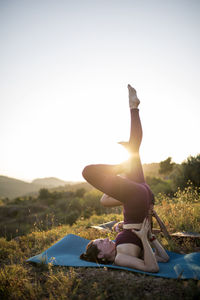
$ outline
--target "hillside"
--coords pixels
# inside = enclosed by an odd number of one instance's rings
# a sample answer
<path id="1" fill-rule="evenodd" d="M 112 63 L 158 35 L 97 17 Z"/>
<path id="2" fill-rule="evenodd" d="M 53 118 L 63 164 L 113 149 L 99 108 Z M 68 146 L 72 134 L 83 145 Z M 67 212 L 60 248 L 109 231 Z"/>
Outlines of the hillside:
<path id="1" fill-rule="evenodd" d="M 54 177 L 50 177 L 46 178 L 39 178 L 32 181 L 32 185 L 33 184 L 39 185 L 43 187 L 50 188 L 61 186 L 63 186 L 67 184 L 71 184 L 73 182 L 70 182 L 64 181 Z"/>
<path id="2" fill-rule="evenodd" d="M 0 176 L 0 197 L 4 197 L 13 198 L 18 197 L 23 195 L 28 194 L 35 192 L 37 192 L 41 187 L 36 184 L 30 183 L 20 180 L 17 179 L 4 176 Z"/>
<path id="3" fill-rule="evenodd" d="M 64 181 L 57 178 L 52 177 L 48 178 L 42 178 L 33 180 L 31 183 L 27 182 L 17 179 L 9 177 L 4 176 L 0 176 L 0 198 L 7 198 L 11 199 L 22 196 L 29 195 L 33 193 L 37 193 L 41 188 L 45 188 L 49 189 L 53 188 L 62 187 L 66 185 L 72 185 L 76 183 L 74 182 Z"/>
<path id="4" fill-rule="evenodd" d="M 18 235 L 27 234 L 33 226 L 39 226 L 43 229 L 49 228 L 49 226 L 61 224 L 73 224 L 80 215 L 87 216 L 91 215 L 94 210 L 101 212 L 107 210 L 100 206 L 99 199 L 101 197 L 101 193 L 94 190 L 88 183 L 84 182 L 83 183 L 69 184 L 62 187 L 56 187 L 52 189 L 41 189 L 39 193 L 32 194 L 28 196 L 22 196 L 12 199 L 5 199 L 0 201 L 0 237 L 6 235 L 8 239 Z M 87 203 L 87 199 L 84 198 L 89 196 L 89 201 L 91 201 L 88 208 L 83 210 L 83 203 L 81 202 Z"/>
<path id="5" fill-rule="evenodd" d="M 54 267 L 50 264 L 29 264 L 25 261 L 30 257 L 40 253 L 68 234 L 75 234 L 88 239 L 105 238 L 108 234 L 88 227 L 89 224 L 98 224 L 119 218 L 118 215 L 113 215 L 94 216 L 86 220 L 81 220 L 72 226 L 66 225 L 55 227 L 47 231 L 34 231 L 25 236 L 18 237 L 9 241 L 3 238 L 0 239 L 0 297 L 2 300 L 13 299 L 65 299 L 79 299 L 83 300 L 92 299 L 110 300 L 114 299 L 118 300 L 125 299 L 175 299 L 179 300 L 186 299 L 199 299 L 200 289 L 199 281 L 194 279 L 187 280 L 160 278 L 122 270 L 106 268 Z M 165 240 L 160 236 L 159 237 L 166 248 L 172 250 L 171 246 L 167 245 Z M 115 236 L 113 232 L 109 237 L 114 240 Z M 158 209 L 162 210 L 164 205 Z M 176 251 L 180 250 L 176 247 Z"/>
<path id="6" fill-rule="evenodd" d="M 41 178 L 34 179 L 31 183 L 27 182 L 17 179 L 9 177 L 4 176 L 0 176 L 0 198 L 6 197 L 10 199 L 11 199 L 22 196 L 29 195 L 32 193 L 36 193 L 42 188 L 61 190 L 67 185 L 68 186 L 73 186 L 74 184 L 78 184 L 77 182 L 65 181 L 58 178 L 53 177 Z M 152 163 L 150 164 L 144 164 L 143 167 L 145 176 L 158 177 L 160 177 L 158 172 L 159 168 L 159 163 Z M 84 182 L 80 182 L 80 187 L 85 184 Z"/>
<path id="7" fill-rule="evenodd" d="M 46 191 L 38 197 L 28 197 L 9 200 L 0 206 L 0 229 L 2 230 L 0 240 L 0 299 L 95 299 L 105 300 L 110 299 L 153 299 L 199 299 L 200 288 L 199 281 L 194 279 L 188 280 L 158 278 L 121 270 L 112 270 L 108 268 L 91 268 L 55 267 L 51 265 L 27 264 L 26 259 L 40 253 L 68 234 L 75 234 L 88 239 L 104 238 L 108 236 L 107 232 L 94 229 L 90 226 L 101 224 L 112 220 L 119 221 L 123 218 L 120 211 L 112 211 L 118 208 L 103 208 L 100 204 L 99 200 L 101 193 L 84 183 L 75 185 L 70 185 L 63 187 L 66 191 Z M 184 231 L 200 233 L 199 217 L 200 213 L 200 196 L 196 189 L 190 186 L 183 191 L 179 190 L 173 199 L 165 195 L 156 200 L 155 210 L 166 226 L 169 233 Z M 161 234 L 158 234 L 158 238 L 168 250 L 185 253 L 200 251 L 200 241 L 188 239 L 184 241 L 172 240 L 168 244 Z M 108 234 L 110 239 L 115 239 L 116 231 Z M 153 228 L 159 226 L 154 221 Z"/>

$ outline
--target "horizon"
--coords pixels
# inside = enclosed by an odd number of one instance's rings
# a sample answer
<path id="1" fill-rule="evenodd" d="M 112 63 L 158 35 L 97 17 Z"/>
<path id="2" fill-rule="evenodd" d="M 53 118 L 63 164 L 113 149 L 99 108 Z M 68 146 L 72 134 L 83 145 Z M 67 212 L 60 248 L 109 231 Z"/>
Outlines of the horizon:
<path id="1" fill-rule="evenodd" d="M 7 177 L 13 179 L 15 179 L 23 181 L 28 183 L 32 183 L 34 180 L 41 179 L 47 179 L 54 178 L 62 181 L 71 182 L 86 182 L 84 178 L 83 177 L 79 180 L 75 180 L 65 179 L 58 177 L 50 175 L 50 176 L 41 177 L 37 177 L 37 176 L 31 179 L 15 177 L 9 175 L 1 174 L 0 175 L 0 176 Z M 149 163 L 143 163 L 142 166 L 147 165 L 155 164 L 159 164 L 161 162 L 151 162 Z M 176 164 L 181 164 L 182 162 L 180 163 L 174 162 L 172 158 L 172 162 Z M 186 160 L 187 159 L 183 160 L 183 162 L 186 161 Z M 168 158 L 167 156 L 166 160 Z"/>
<path id="2" fill-rule="evenodd" d="M 131 84 L 136 89 L 140 104 L 140 114 L 144 133 L 140 152 L 142 163 L 157 163 L 171 157 L 174 162 L 181 163 L 190 156 L 196 156 L 200 150 L 199 130 L 200 92 L 199 88 L 200 68 L 200 1 L 174 0 L 165 1 L 155 0 L 148 1 L 126 0 L 122 2 L 118 0 L 102 1 L 93 0 L 59 1 L 47 0 L 41 1 L 12 0 L 0 2 L 0 35 L 2 47 L 0 49 L 0 132 L 1 141 L 0 154 L 0 174 L 25 181 L 54 176 L 63 180 L 82 181 L 82 170 L 86 165 L 96 163 L 116 164 L 128 159 L 127 152 L 116 142 L 128 140 L 130 125 L 127 84 Z"/>

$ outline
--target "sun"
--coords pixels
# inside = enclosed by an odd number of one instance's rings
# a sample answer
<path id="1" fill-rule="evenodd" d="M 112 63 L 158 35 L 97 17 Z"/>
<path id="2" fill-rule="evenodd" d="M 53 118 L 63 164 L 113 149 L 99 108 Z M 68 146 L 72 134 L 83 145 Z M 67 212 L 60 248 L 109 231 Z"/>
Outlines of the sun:
<path id="1" fill-rule="evenodd" d="M 125 148 L 124 149 L 121 145 L 115 144 L 109 144 L 111 145 L 107 145 L 107 147 L 102 149 L 102 148 L 97 151 L 96 152 L 96 159 L 98 155 L 98 159 L 99 163 L 112 164 L 119 164 L 127 160 L 129 160 L 128 159 L 130 155 Z"/>

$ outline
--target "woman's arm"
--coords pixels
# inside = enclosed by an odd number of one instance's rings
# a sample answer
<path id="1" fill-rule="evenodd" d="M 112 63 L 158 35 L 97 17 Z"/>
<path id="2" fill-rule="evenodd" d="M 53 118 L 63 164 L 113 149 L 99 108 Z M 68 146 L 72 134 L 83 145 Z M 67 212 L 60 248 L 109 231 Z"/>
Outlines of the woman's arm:
<path id="1" fill-rule="evenodd" d="M 158 262 L 167 262 L 169 261 L 169 257 L 164 248 L 163 247 L 156 238 L 151 241 L 152 246 L 155 250 L 155 256 Z M 154 237 L 152 234 L 152 238 Z"/>
<path id="2" fill-rule="evenodd" d="M 136 235 L 141 239 L 143 245 L 144 253 L 144 260 L 138 258 L 131 255 L 128 255 L 124 253 L 117 253 L 115 260 L 115 262 L 117 265 L 134 268 L 144 271 L 151 272 L 157 272 L 159 271 L 159 267 L 157 261 L 150 245 L 148 241 L 147 234 L 150 224 L 149 226 L 149 222 L 146 218 L 143 223 L 142 227 L 140 231 L 135 231 L 133 230 Z"/>
<path id="3" fill-rule="evenodd" d="M 104 193 L 100 200 L 101 204 L 106 207 L 111 207 L 123 205 L 123 203 L 105 194 Z"/>

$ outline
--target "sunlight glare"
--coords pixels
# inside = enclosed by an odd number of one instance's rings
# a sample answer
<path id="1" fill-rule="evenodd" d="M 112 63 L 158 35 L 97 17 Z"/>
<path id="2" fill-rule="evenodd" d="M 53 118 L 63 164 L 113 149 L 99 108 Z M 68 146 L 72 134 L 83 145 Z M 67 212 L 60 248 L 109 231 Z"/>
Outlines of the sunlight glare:
<path id="1" fill-rule="evenodd" d="M 100 149 L 95 153 L 96 163 L 115 164 L 119 164 L 129 159 L 129 154 L 121 145 L 115 144 L 117 145 L 110 145 L 106 148 Z"/>

